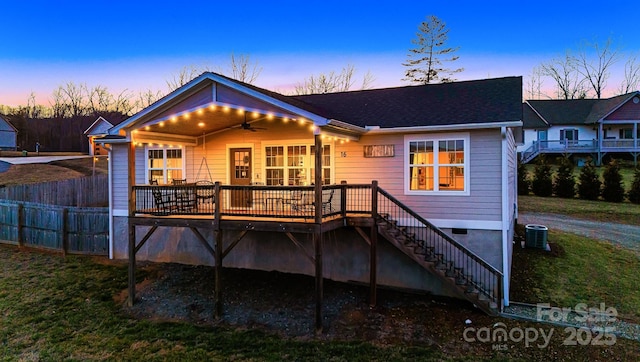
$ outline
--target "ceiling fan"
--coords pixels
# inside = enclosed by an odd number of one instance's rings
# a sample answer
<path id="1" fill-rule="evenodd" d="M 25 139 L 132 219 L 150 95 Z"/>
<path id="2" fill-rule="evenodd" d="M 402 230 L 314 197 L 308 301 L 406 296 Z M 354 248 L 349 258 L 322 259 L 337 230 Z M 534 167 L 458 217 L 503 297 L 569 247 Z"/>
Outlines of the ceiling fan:
<path id="1" fill-rule="evenodd" d="M 242 122 L 240 125 L 240 128 L 248 131 L 255 132 L 259 130 L 266 130 L 266 128 L 260 127 L 255 127 L 248 123 L 246 119 L 246 114 L 245 112 L 243 124 Z"/>

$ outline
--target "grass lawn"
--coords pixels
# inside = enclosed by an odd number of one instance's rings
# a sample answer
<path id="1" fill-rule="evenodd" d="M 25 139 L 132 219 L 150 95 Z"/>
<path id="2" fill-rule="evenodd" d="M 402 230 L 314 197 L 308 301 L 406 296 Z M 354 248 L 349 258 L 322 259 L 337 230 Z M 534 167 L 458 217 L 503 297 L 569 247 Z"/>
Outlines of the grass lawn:
<path id="1" fill-rule="evenodd" d="M 92 157 L 60 161 L 56 161 L 46 164 L 25 164 L 11 165 L 8 171 L 0 174 L 0 186 L 7 186 L 32 183 L 55 181 L 59 181 L 92 175 L 94 168 Z M 100 157 L 96 159 L 95 170 L 96 174 L 107 173 L 108 166 L 106 157 Z"/>
<path id="2" fill-rule="evenodd" d="M 198 326 L 194 324 L 133 318 L 124 312 L 118 298 L 126 288 L 127 268 L 125 264 L 110 262 L 100 258 L 70 256 L 65 259 L 58 255 L 37 252 L 21 251 L 13 246 L 0 246 L 0 360 L 157 360 L 314 361 L 476 360 L 542 360 L 551 355 L 561 360 L 619 360 L 640 358 L 640 343 L 619 338 L 613 346 L 566 346 L 562 344 L 566 337 L 558 330 L 550 344 L 544 349 L 516 344 L 507 351 L 496 351 L 487 343 L 467 343 L 462 340 L 465 323 L 454 309 L 443 310 L 425 305 L 413 312 L 423 317 L 435 312 L 441 322 L 426 329 L 432 333 L 427 342 L 418 343 L 407 341 L 381 345 L 369 340 L 329 340 L 312 336 L 302 339 L 283 338 L 255 327 L 235 328 L 219 325 Z M 510 327 L 525 328 L 552 328 L 547 325 L 486 316 L 480 313 L 472 313 L 473 323 L 478 327 L 504 323 Z M 140 280 L 154 277 L 142 271 L 138 272 Z M 403 328 L 411 330 L 415 326 L 404 320 Z"/>
<path id="3" fill-rule="evenodd" d="M 613 222 L 636 225 L 640 222 L 640 205 L 627 202 L 621 203 L 613 203 L 601 201 L 590 201 L 578 199 L 567 199 L 555 197 L 519 196 L 518 208 L 520 212 L 539 212 L 560 214 L 594 221 Z"/>
<path id="4" fill-rule="evenodd" d="M 521 249 L 518 245 L 515 249 L 512 270 L 520 284 L 514 284 L 512 298 L 517 301 L 532 303 L 548 303 L 560 307 L 573 307 L 579 303 L 584 303 L 591 307 L 597 307 L 602 303 L 615 307 L 622 318 L 640 323 L 640 290 L 637 286 L 640 273 L 640 261 L 637 255 L 631 251 L 609 243 L 596 241 L 572 234 L 550 231 L 548 237 L 552 252 L 533 249 Z"/>

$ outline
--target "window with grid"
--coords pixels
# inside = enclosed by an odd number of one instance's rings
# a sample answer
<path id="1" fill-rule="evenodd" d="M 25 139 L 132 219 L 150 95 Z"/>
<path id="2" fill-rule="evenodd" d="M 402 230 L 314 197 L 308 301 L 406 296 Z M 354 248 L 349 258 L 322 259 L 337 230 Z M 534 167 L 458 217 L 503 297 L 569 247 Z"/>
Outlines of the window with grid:
<path id="1" fill-rule="evenodd" d="M 266 185 L 284 185 L 284 146 L 269 146 L 265 148 L 265 177 Z"/>
<path id="2" fill-rule="evenodd" d="M 302 144 L 297 145 L 277 146 L 265 146 L 265 181 L 267 185 L 311 185 L 314 180 L 314 158 L 315 146 Z M 331 145 L 323 145 L 322 149 L 323 167 L 322 174 L 323 184 L 331 184 L 331 167 L 332 163 L 331 150 Z"/>
<path id="3" fill-rule="evenodd" d="M 468 144 L 468 135 L 462 138 L 428 137 L 421 139 L 417 135 L 406 140 L 407 157 L 406 162 L 406 184 L 405 191 L 410 194 L 442 192 L 443 193 L 468 193 Z"/>
<path id="4" fill-rule="evenodd" d="M 173 179 L 183 179 L 183 164 L 182 149 L 168 148 L 156 149 L 148 149 L 147 154 L 148 161 L 147 164 L 147 173 L 149 181 L 156 181 L 160 184 L 170 184 Z"/>

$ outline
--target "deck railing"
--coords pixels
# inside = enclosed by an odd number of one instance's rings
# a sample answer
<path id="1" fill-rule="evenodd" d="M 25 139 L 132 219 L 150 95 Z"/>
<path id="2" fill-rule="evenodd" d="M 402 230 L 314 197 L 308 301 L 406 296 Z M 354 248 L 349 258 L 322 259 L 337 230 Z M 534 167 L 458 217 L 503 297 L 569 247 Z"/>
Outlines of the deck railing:
<path id="1" fill-rule="evenodd" d="M 242 216 L 284 218 L 301 218 L 305 220 L 313 220 L 315 213 L 314 186 L 274 186 L 252 185 L 243 186 L 233 185 L 214 185 L 205 185 L 188 184 L 184 185 L 142 185 L 133 187 L 136 198 L 134 214 L 148 214 L 158 216 L 187 215 L 214 215 L 217 203 L 221 216 Z M 341 203 L 343 190 L 340 185 L 323 186 L 323 192 L 321 208 L 323 217 L 327 217 L 341 213 L 343 208 Z"/>

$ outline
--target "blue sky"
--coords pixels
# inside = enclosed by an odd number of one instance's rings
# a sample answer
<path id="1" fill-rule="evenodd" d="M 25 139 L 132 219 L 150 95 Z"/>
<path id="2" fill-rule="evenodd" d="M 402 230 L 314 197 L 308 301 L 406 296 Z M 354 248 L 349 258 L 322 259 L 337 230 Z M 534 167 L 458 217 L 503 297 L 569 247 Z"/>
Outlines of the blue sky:
<path id="1" fill-rule="evenodd" d="M 186 1 L 176 2 L 118 1 L 0 1 L 3 17 L 0 44 L 0 104 L 11 105 L 25 104 L 32 90 L 38 102 L 46 105 L 53 89 L 70 81 L 105 86 L 114 94 L 126 89 L 135 93 L 149 89 L 167 91 L 166 82 L 184 66 L 227 67 L 231 53 L 250 56 L 263 70 L 255 84 L 268 89 L 285 92 L 312 74 L 339 70 L 347 64 L 355 65 L 359 78 L 369 70 L 375 78 L 374 87 L 401 86 L 406 56 L 419 25 L 430 13 L 439 17 L 449 26 L 449 46 L 459 46 L 457 66 L 466 69 L 456 77 L 461 80 L 529 74 L 534 66 L 563 54 L 568 49 L 576 49 L 583 40 L 603 41 L 610 37 L 627 52 L 636 54 L 640 49 L 640 41 L 634 31 L 637 23 L 637 11 L 627 2 L 609 1 L 604 8 L 582 2 L 574 5 L 554 1 L 499 1 L 331 1 Z M 615 88 L 617 75 L 612 73 L 609 89 Z"/>

